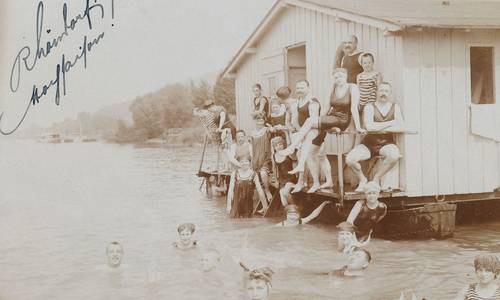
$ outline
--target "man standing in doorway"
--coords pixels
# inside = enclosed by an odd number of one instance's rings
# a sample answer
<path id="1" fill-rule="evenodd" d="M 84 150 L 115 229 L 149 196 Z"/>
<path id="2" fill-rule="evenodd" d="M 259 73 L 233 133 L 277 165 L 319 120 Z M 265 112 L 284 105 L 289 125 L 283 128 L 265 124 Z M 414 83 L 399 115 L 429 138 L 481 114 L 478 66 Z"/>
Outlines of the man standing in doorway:
<path id="1" fill-rule="evenodd" d="M 357 49 L 358 43 L 358 38 L 354 35 L 349 35 L 347 40 L 343 42 L 344 46 L 344 55 L 341 62 L 341 67 L 347 69 L 348 73 L 347 82 L 349 83 L 356 84 L 357 75 L 363 72 L 363 69 L 359 61 L 359 58 L 362 53 L 363 52 Z"/>

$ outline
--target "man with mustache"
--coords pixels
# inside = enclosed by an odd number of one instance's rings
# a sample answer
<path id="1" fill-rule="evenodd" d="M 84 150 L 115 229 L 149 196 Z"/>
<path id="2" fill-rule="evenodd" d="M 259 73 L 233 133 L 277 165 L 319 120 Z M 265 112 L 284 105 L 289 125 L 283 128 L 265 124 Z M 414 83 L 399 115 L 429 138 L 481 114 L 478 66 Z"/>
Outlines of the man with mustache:
<path id="1" fill-rule="evenodd" d="M 350 35 L 344 43 L 343 41 L 344 49 L 343 48 L 344 55 L 339 66 L 348 70 L 347 84 L 348 83 L 356 84 L 357 75 L 363 72 L 363 69 L 359 61 L 359 58 L 362 53 L 363 52 L 357 49 L 358 41 L 357 37 L 354 35 Z"/>
<path id="2" fill-rule="evenodd" d="M 352 149 L 348 154 L 346 158 L 346 164 L 351 167 L 359 180 L 359 185 L 355 192 L 362 192 L 368 180 L 363 173 L 359 162 L 370 159 L 371 157 L 379 155 L 383 157 L 383 161 L 374 175 L 372 181 L 380 184 L 380 178 L 393 168 L 401 156 L 398 148 L 395 142 L 394 132 L 400 132 L 404 130 L 404 122 L 401 111 L 398 105 L 392 101 L 392 86 L 387 82 L 382 82 L 379 86 L 377 92 L 377 100 L 365 106 L 363 118 L 366 126 L 367 134 L 363 139 L 361 143 Z"/>

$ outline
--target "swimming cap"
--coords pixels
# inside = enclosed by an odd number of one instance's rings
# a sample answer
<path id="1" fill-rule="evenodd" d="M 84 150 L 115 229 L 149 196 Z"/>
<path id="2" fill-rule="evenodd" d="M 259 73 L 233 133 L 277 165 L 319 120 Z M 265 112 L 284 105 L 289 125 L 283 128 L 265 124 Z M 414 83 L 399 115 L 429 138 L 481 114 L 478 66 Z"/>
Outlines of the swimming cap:
<path id="1" fill-rule="evenodd" d="M 381 189 L 379 184 L 373 181 L 369 181 L 371 182 L 366 183 L 364 187 L 364 192 L 366 193 L 370 191 L 375 191 L 380 192 Z"/>

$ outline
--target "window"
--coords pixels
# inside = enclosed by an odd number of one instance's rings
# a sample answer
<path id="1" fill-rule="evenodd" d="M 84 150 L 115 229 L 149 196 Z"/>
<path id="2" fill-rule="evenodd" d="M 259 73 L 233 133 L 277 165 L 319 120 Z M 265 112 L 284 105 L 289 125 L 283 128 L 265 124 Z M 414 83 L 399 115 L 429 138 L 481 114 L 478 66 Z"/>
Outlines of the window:
<path id="1" fill-rule="evenodd" d="M 494 54 L 493 47 L 470 47 L 470 67 L 471 89 L 471 102 L 474 104 L 495 104 L 494 71 Z"/>

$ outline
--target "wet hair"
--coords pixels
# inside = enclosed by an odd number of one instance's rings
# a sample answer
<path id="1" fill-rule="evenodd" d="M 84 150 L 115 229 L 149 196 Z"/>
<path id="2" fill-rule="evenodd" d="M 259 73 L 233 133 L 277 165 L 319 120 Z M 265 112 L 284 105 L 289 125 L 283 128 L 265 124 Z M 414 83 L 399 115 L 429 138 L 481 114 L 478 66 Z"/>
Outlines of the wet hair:
<path id="1" fill-rule="evenodd" d="M 282 86 L 277 90 L 276 94 L 280 99 L 284 100 L 288 98 L 290 98 L 289 97 L 291 93 L 291 89 L 287 86 Z"/>
<path id="2" fill-rule="evenodd" d="M 297 82 L 296 84 L 303 82 L 305 83 L 308 88 L 310 85 L 309 81 L 305 79 L 303 79 L 298 81 Z"/>
<path id="3" fill-rule="evenodd" d="M 242 133 L 245 135 L 246 135 L 246 132 L 242 129 L 240 129 L 236 131 L 236 135 L 241 132 Z"/>
<path id="4" fill-rule="evenodd" d="M 195 224 L 191 223 L 183 223 L 178 226 L 177 230 L 179 234 L 183 231 L 185 230 L 189 230 L 192 233 L 196 232 L 195 231 Z"/>
<path id="5" fill-rule="evenodd" d="M 262 87 L 260 83 L 257 83 L 252 86 L 254 89 L 256 87 L 260 90 L 262 90 Z"/>
<path id="6" fill-rule="evenodd" d="M 264 113 L 259 111 L 256 111 L 252 113 L 252 119 L 255 120 L 260 119 L 264 119 L 265 121 L 265 115 Z"/>
<path id="7" fill-rule="evenodd" d="M 110 246 L 115 245 L 120 247 L 123 253 L 123 246 L 117 241 L 113 241 L 109 243 L 106 247 L 106 253 L 108 253 Z"/>
<path id="8" fill-rule="evenodd" d="M 363 248 L 359 247 L 356 247 L 356 246 L 352 248 L 352 253 L 357 252 L 363 252 L 365 255 L 367 262 L 370 263 L 372 258 L 371 259 L 371 255 L 369 251 Z"/>
<path id="9" fill-rule="evenodd" d="M 271 143 L 273 148 L 279 143 L 283 143 L 281 144 L 285 145 L 285 141 L 282 136 L 277 136 L 271 139 Z"/>
<path id="10" fill-rule="evenodd" d="M 500 270 L 500 262 L 499 258 L 494 255 L 488 254 L 483 254 L 476 256 L 474 260 L 474 266 L 476 273 L 479 269 L 483 269 L 495 273 L 495 279 L 498 274 L 499 274 Z"/>
<path id="11" fill-rule="evenodd" d="M 373 54 L 369 53 L 370 52 L 366 52 L 362 54 L 361 54 L 359 58 L 359 62 L 361 62 L 364 57 L 369 57 L 373 63 L 374 62 L 375 62 Z"/>
<path id="12" fill-rule="evenodd" d="M 262 267 L 249 272 L 249 276 L 248 279 L 251 280 L 262 280 L 266 282 L 267 284 L 271 285 L 272 277 L 274 273 L 274 271 L 268 267 Z"/>

